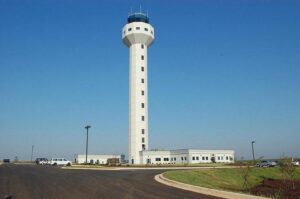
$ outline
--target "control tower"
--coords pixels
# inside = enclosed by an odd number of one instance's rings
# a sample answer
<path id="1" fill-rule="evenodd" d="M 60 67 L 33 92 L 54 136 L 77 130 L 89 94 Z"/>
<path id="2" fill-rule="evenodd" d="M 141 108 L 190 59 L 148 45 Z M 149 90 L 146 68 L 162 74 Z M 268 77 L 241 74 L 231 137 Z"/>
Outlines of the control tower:
<path id="1" fill-rule="evenodd" d="M 129 48 L 129 91 L 129 149 L 128 158 L 130 164 L 141 164 L 140 151 L 148 150 L 148 94 L 147 73 L 148 69 L 147 64 L 147 50 L 154 40 L 154 28 L 150 25 L 148 16 L 140 12 L 138 13 L 130 14 L 127 20 L 127 24 L 123 27 L 122 36 L 123 43 Z"/>

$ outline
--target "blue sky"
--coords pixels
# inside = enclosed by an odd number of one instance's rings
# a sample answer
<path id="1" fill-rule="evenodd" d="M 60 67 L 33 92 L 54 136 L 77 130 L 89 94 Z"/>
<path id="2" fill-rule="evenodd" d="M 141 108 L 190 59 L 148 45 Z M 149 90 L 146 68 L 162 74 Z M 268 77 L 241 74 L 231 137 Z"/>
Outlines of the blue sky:
<path id="1" fill-rule="evenodd" d="M 190 1 L 152 1 L 68 1 L 46 0 L 42 1 L 0 0 L 0 159 L 8 158 L 30 159 L 31 145 L 35 144 L 35 157 L 62 157 L 73 158 L 74 154 L 85 153 L 85 134 L 84 125 L 91 124 L 89 153 L 127 153 L 128 133 L 128 50 L 121 40 L 121 29 L 125 25 L 129 9 L 138 10 L 141 4 L 144 11 L 148 10 L 151 24 L 154 26 L 156 34 L 155 42 L 148 51 L 149 117 L 149 140 L 150 148 L 170 149 L 185 148 L 216 149 L 235 149 L 237 157 L 251 158 L 251 141 L 256 140 L 256 157 L 274 158 L 284 155 L 300 157 L 300 32 L 300 1 Z"/>

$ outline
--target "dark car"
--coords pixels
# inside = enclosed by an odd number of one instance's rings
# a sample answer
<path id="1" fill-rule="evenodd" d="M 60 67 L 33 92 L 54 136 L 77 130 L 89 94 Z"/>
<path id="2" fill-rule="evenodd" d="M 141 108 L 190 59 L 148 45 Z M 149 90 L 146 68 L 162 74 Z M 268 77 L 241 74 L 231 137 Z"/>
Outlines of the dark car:
<path id="1" fill-rule="evenodd" d="M 273 167 L 277 166 L 277 163 L 274 161 L 268 160 L 264 160 L 256 164 L 256 167 Z"/>
<path id="2" fill-rule="evenodd" d="M 10 159 L 3 159 L 3 163 L 10 163 Z"/>
<path id="3" fill-rule="evenodd" d="M 47 158 L 36 158 L 35 164 L 36 163 L 38 165 L 44 165 L 49 164 L 49 162 Z"/>

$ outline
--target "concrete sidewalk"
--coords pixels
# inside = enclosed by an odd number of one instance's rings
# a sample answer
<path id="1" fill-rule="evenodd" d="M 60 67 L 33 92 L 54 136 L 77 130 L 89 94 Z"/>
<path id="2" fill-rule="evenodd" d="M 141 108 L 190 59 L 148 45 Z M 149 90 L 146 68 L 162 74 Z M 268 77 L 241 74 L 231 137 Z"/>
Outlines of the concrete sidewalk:
<path id="1" fill-rule="evenodd" d="M 270 198 L 255 196 L 239 193 L 232 192 L 219 190 L 201 187 L 183 183 L 171 180 L 164 177 L 163 174 L 159 174 L 154 177 L 154 178 L 157 182 L 173 187 L 185 190 L 212 196 L 224 198 L 229 199 L 270 199 Z"/>

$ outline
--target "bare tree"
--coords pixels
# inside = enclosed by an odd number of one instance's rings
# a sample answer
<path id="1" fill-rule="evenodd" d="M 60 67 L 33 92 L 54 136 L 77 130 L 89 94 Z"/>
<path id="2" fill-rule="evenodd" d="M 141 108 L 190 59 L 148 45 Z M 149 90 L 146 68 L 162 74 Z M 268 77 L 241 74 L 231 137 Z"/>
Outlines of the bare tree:
<path id="1" fill-rule="evenodd" d="M 241 176 L 243 181 L 243 185 L 242 189 L 247 192 L 249 192 L 250 188 L 250 185 L 249 180 L 250 174 L 252 170 L 252 166 L 251 168 L 250 165 L 248 165 L 243 167 L 241 166 L 239 170 L 240 170 Z"/>

